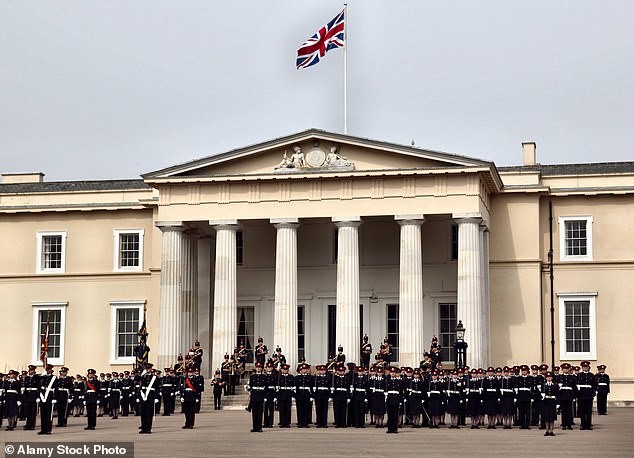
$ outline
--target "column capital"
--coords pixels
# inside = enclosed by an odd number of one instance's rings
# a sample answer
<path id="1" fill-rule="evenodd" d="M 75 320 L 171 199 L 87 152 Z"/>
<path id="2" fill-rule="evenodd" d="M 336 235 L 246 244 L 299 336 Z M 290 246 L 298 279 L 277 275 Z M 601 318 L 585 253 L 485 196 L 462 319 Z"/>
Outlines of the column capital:
<path id="1" fill-rule="evenodd" d="M 236 219 L 228 219 L 224 220 L 210 220 L 209 225 L 213 226 L 216 231 L 221 230 L 230 230 L 237 231 L 240 227 Z"/>
<path id="2" fill-rule="evenodd" d="M 423 214 L 408 214 L 406 215 L 395 215 L 394 218 L 396 222 L 400 225 L 408 225 L 412 224 L 417 225 L 422 225 L 425 219 Z"/>
<path id="3" fill-rule="evenodd" d="M 476 223 L 480 224 L 484 221 L 481 213 L 477 212 L 464 212 L 460 213 L 452 213 L 452 217 L 456 222 L 461 223 Z"/>
<path id="4" fill-rule="evenodd" d="M 360 216 L 345 216 L 341 217 L 332 217 L 332 221 L 338 228 L 345 227 L 359 227 L 362 223 Z"/>
<path id="5" fill-rule="evenodd" d="M 298 218 L 294 218 L 288 217 L 290 218 L 272 218 L 270 219 L 270 223 L 274 225 L 274 227 L 279 228 L 285 228 L 283 227 L 291 228 L 295 228 L 299 226 L 299 220 Z"/>
<path id="6" fill-rule="evenodd" d="M 156 221 L 155 226 L 163 232 L 174 231 L 182 232 L 187 228 L 182 221 Z"/>

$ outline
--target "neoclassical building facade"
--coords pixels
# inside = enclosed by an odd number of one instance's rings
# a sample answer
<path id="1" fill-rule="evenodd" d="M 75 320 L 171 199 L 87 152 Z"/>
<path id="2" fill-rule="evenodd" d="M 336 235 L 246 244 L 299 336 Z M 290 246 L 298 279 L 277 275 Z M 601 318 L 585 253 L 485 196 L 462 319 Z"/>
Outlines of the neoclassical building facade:
<path id="1" fill-rule="evenodd" d="M 198 339 L 205 351 L 203 368 L 208 375 L 241 342 L 251 351 L 261 336 L 271 351 L 279 345 L 292 366 L 302 358 L 316 365 L 342 345 L 349 361 L 358 361 L 362 335 L 367 334 L 376 351 L 385 337 L 392 343 L 398 364 L 417 366 L 433 335 L 438 337 L 449 362 L 458 319 L 466 326 L 467 364 L 474 366 L 589 360 L 606 364 L 614 381 L 613 398 L 634 400 L 634 365 L 620 345 L 634 318 L 631 302 L 634 255 L 631 233 L 634 226 L 634 163 L 538 165 L 534 143 L 523 143 L 523 165 L 506 168 L 478 159 L 311 129 L 300 133 L 148 173 L 139 180 L 46 183 L 41 174 L 4 174 L 0 190 L 0 231 L 5 242 L 0 249 L 3 316 L 11 320 L 0 335 L 1 361 L 16 369 L 38 360 L 39 342 L 47 321 L 53 332 L 50 359 L 81 373 L 88 365 L 106 369 L 131 365 L 138 326 L 145 318 L 150 334 L 150 358 L 161 367 L 168 367 Z"/>

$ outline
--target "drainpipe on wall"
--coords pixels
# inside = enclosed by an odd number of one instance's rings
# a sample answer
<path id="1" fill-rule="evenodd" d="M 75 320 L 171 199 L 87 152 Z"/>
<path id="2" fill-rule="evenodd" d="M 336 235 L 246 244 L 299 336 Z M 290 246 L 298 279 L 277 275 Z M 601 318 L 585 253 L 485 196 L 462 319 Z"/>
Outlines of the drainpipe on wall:
<path id="1" fill-rule="evenodd" d="M 548 253 L 549 267 L 550 291 L 550 307 L 551 329 L 551 371 L 555 364 L 555 337 L 554 314 L 554 278 L 553 255 L 553 219 L 552 200 L 549 200 L 549 249 Z"/>

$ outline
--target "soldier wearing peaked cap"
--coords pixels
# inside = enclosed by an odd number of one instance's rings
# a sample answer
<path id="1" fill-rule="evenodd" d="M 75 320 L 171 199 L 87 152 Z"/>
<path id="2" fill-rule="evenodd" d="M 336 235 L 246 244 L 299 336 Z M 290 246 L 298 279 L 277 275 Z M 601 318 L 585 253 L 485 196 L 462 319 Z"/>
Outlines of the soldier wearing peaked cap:
<path id="1" fill-rule="evenodd" d="M 300 373 L 295 376 L 295 396 L 297 412 L 297 423 L 299 428 L 309 428 L 310 416 L 310 401 L 313 397 L 313 393 L 312 390 L 314 381 L 309 372 L 311 366 L 303 362 L 300 366 Z"/>
<path id="2" fill-rule="evenodd" d="M 372 346 L 370 342 L 367 334 L 364 334 L 362 343 L 361 344 L 361 366 L 368 368 L 370 367 L 370 359 L 372 355 L 373 351 Z"/>
<path id="3" fill-rule="evenodd" d="M 607 415 L 607 397 L 610 392 L 610 379 L 609 374 L 605 373 L 606 365 L 598 365 L 597 368 L 597 372 L 595 375 L 595 384 L 597 392 L 597 415 Z"/>
<path id="4" fill-rule="evenodd" d="M 562 373 L 559 377 L 557 381 L 559 385 L 559 398 L 561 410 L 561 425 L 563 430 L 572 430 L 573 418 L 572 402 L 576 395 L 577 387 L 574 375 L 570 373 L 571 364 L 567 363 L 563 363 L 561 366 Z"/>
<path id="5" fill-rule="evenodd" d="M 274 366 L 271 360 L 265 364 L 264 372 L 266 383 L 264 406 L 264 428 L 272 428 L 273 426 L 275 408 L 277 381 L 278 375 L 273 370 Z"/>
<path id="6" fill-rule="evenodd" d="M 255 355 L 256 363 L 259 362 L 263 368 L 265 364 L 266 356 L 268 353 L 268 349 L 266 345 L 264 344 L 263 339 L 262 337 L 258 337 L 258 342 L 255 348 Z"/>
<path id="7" fill-rule="evenodd" d="M 399 408 L 402 403 L 402 387 L 399 368 L 394 366 L 390 368 L 390 373 L 386 377 L 386 398 L 385 402 L 387 415 L 387 429 L 386 433 L 398 433 L 399 413 Z"/>
<path id="8" fill-rule="evenodd" d="M 214 410 L 221 410 L 221 404 L 223 389 L 225 383 L 222 378 L 221 372 L 218 368 L 215 372 L 214 376 L 211 381 L 211 384 L 214 401 Z"/>
<path id="9" fill-rule="evenodd" d="M 268 381 L 266 374 L 264 374 L 262 364 L 258 361 L 255 365 L 255 373 L 251 374 L 248 384 L 244 386 L 250 394 L 250 403 L 252 419 L 252 427 L 251 432 L 262 432 L 265 394 Z"/>
<path id="10" fill-rule="evenodd" d="M 295 389 L 295 383 L 294 376 L 288 373 L 290 366 L 285 363 L 280 365 L 280 373 L 277 381 L 276 394 L 278 402 L 280 428 L 290 428 L 291 418 L 292 397 L 293 397 Z"/>
<path id="11" fill-rule="evenodd" d="M 57 388 L 57 378 L 53 373 L 53 366 L 49 364 L 45 367 L 46 373 L 40 377 L 39 392 L 39 400 L 41 424 L 41 430 L 37 434 L 51 434 L 52 430 L 52 426 L 53 406 L 56 402 L 55 397 L 55 392 Z"/>
<path id="12" fill-rule="evenodd" d="M 37 413 L 37 402 L 39 394 L 40 375 L 35 373 L 36 366 L 32 365 L 28 365 L 28 373 L 23 377 L 21 385 L 21 390 L 23 394 L 23 401 L 24 415 L 26 419 L 26 423 L 23 430 L 35 430 L 35 425 Z"/>
<path id="13" fill-rule="evenodd" d="M 179 389 L 180 391 L 180 399 L 183 406 L 183 410 L 185 417 L 185 425 L 181 428 L 186 429 L 193 429 L 195 422 L 196 404 L 198 399 L 198 395 L 200 391 L 200 387 L 195 378 L 195 372 L 193 367 L 190 367 L 187 372 L 182 378 Z"/>
<path id="14" fill-rule="evenodd" d="M 577 387 L 578 407 L 581 425 L 580 426 L 580 430 L 593 430 L 592 419 L 592 406 L 596 387 L 595 386 L 595 376 L 590 370 L 590 361 L 581 361 L 581 371 L 577 376 Z"/>
<path id="15" fill-rule="evenodd" d="M 87 425 L 86 430 L 94 430 L 96 426 L 97 408 L 100 402 L 99 395 L 100 383 L 96 376 L 96 371 L 93 369 L 88 369 L 87 374 L 85 398 L 84 403 L 86 407 L 87 417 Z"/>
<path id="16" fill-rule="evenodd" d="M 333 377 L 331 388 L 332 392 L 334 419 L 335 428 L 345 428 L 347 425 L 346 419 L 347 405 L 350 401 L 349 383 L 345 374 L 345 366 L 341 365 L 336 365 L 335 373 Z"/>
<path id="17" fill-rule="evenodd" d="M 148 363 L 145 370 L 142 374 L 140 380 L 138 393 L 139 399 L 139 407 L 141 419 L 141 425 L 139 434 L 151 434 L 155 405 L 158 401 L 156 394 L 156 388 L 155 386 L 157 378 L 152 369 L 153 365 Z"/>
<path id="18" fill-rule="evenodd" d="M 0 379 L 0 388 L 4 391 L 5 395 L 3 415 L 7 416 L 8 424 L 6 430 L 12 432 L 17 424 L 18 416 L 18 409 L 22 402 L 22 396 L 20 388 L 20 382 L 17 380 L 18 372 L 14 370 L 10 370 L 8 374 L 8 379 L 3 382 Z"/>
<path id="19" fill-rule="evenodd" d="M 332 376 L 327 374 L 326 373 L 326 365 L 320 365 L 316 367 L 317 373 L 314 378 L 313 392 L 313 396 L 315 400 L 316 422 L 316 428 L 327 428 L 328 408 L 328 403 L 331 393 L 331 382 Z"/>
<path id="20" fill-rule="evenodd" d="M 60 372 L 57 382 L 57 388 L 55 392 L 56 407 L 57 413 L 57 427 L 66 427 L 67 425 L 68 410 L 69 404 L 73 390 L 73 382 L 71 378 L 67 376 L 68 371 L 68 367 L 62 367 L 59 372 Z"/>

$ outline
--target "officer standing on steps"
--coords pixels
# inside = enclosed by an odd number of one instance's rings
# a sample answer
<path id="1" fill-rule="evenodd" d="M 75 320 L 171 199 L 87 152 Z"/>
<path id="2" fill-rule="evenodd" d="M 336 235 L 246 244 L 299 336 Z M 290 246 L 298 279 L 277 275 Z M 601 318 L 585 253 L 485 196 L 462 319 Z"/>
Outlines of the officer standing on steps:
<path id="1" fill-rule="evenodd" d="M 157 378 L 152 369 L 154 367 L 150 362 L 145 365 L 146 368 L 141 375 L 138 394 L 139 398 L 139 407 L 141 419 L 141 425 L 139 434 L 151 434 L 152 425 L 155 407 L 154 405 L 157 400 L 155 384 Z"/>
<path id="2" fill-rule="evenodd" d="M 252 427 L 251 432 L 262 432 L 262 426 L 263 418 L 265 393 L 268 381 L 267 375 L 262 372 L 262 364 L 259 360 L 255 365 L 255 373 L 251 375 L 248 383 L 245 387 L 250 394 L 250 401 L 252 420 Z"/>
<path id="3" fill-rule="evenodd" d="M 90 430 L 94 430 L 96 426 L 97 408 L 100 402 L 100 383 L 96 377 L 96 369 L 88 369 L 87 373 L 86 388 L 84 399 L 84 405 L 86 406 L 87 418 L 87 426 L 83 429 Z"/>
<path id="4" fill-rule="evenodd" d="M 53 373 L 53 365 L 47 364 L 46 369 L 46 373 L 40 377 L 39 394 L 39 398 L 41 421 L 41 431 L 37 434 L 51 434 L 52 428 L 53 405 L 56 403 L 55 394 L 57 387 L 57 378 Z"/>

